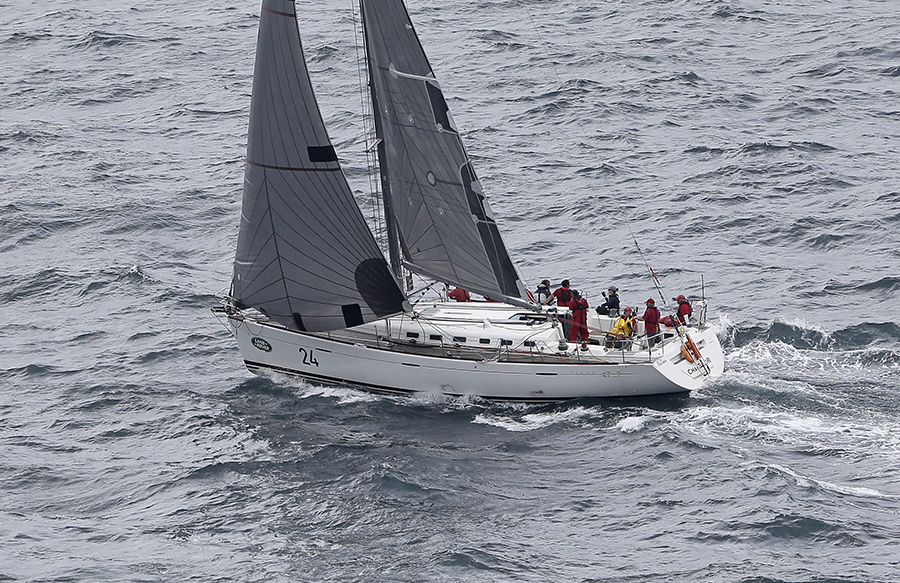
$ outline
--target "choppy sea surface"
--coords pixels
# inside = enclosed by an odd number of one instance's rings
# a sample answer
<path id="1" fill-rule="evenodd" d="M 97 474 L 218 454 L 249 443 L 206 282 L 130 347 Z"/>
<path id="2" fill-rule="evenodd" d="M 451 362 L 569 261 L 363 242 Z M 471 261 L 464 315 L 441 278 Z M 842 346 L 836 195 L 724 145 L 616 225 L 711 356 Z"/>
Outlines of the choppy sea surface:
<path id="1" fill-rule="evenodd" d="M 232 338 L 208 311 L 228 283 L 237 231 L 258 10 L 257 2 L 107 2 L 0 2 L 0 582 L 273 581 L 894 583 L 900 575 L 900 3 L 843 0 L 411 1 L 410 11 L 514 256 L 529 282 L 567 277 L 594 302 L 609 283 L 619 285 L 625 304 L 640 304 L 653 293 L 645 262 L 660 276 L 667 296 L 685 293 L 709 297 L 727 358 L 727 374 L 690 395 L 636 400 L 585 400 L 549 406 L 502 405 L 437 397 L 392 398 L 247 373 Z M 298 2 L 301 32 L 321 106 L 348 177 L 363 204 L 368 200 L 354 5 L 343 2 Z"/>

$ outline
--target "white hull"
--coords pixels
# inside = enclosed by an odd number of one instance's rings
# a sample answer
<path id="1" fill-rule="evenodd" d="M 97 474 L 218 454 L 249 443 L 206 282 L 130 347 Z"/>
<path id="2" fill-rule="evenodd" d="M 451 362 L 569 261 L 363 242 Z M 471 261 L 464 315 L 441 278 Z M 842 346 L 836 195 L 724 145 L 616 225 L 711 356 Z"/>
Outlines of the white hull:
<path id="1" fill-rule="evenodd" d="M 487 399 L 528 402 L 556 401 L 588 397 L 623 397 L 683 392 L 698 388 L 707 379 L 723 373 L 724 355 L 713 329 L 685 328 L 702 354 L 702 362 L 688 362 L 681 353 L 682 338 L 675 335 L 651 352 L 639 346 L 623 351 L 588 344 L 588 351 L 570 343 L 566 351 L 559 352 L 558 329 L 547 323 L 535 325 L 503 319 L 517 309 L 499 304 L 434 304 L 432 310 L 438 319 L 397 317 L 342 333 L 314 334 L 292 331 L 253 314 L 231 311 L 227 323 L 237 339 L 245 364 L 250 370 L 269 369 L 324 383 L 354 385 L 368 390 L 406 394 L 421 392 L 458 396 L 475 396 Z M 429 346 L 418 334 L 407 332 L 413 328 L 427 332 L 441 331 L 460 340 L 465 333 L 471 342 L 487 344 L 494 339 L 511 337 L 497 348 L 465 347 L 451 342 Z M 592 314 L 591 326 L 603 326 L 604 322 Z M 534 338 L 523 350 L 523 338 Z M 459 319 L 447 320 L 448 314 Z M 408 339 L 412 334 L 421 340 Z"/>

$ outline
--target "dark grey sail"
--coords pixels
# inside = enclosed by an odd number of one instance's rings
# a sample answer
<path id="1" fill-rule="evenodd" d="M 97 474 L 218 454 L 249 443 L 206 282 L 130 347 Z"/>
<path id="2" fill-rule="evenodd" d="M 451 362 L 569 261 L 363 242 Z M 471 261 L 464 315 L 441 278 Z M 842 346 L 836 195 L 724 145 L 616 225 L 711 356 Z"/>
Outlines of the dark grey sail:
<path id="1" fill-rule="evenodd" d="M 409 268 L 421 274 L 497 298 L 526 298 L 526 291 L 508 252 L 450 114 L 449 109 L 401 0 L 360 0 L 377 133 L 382 142 L 379 151 L 387 211 L 395 217 L 402 251 Z"/>
<path id="2" fill-rule="evenodd" d="M 404 299 L 354 199 L 327 134 L 311 86 L 301 47 L 294 2 L 283 0 L 263 0 L 252 93 L 242 212 L 231 294 L 238 307 L 254 307 L 285 326 L 302 331 L 326 331 L 354 326 L 403 311 Z"/>

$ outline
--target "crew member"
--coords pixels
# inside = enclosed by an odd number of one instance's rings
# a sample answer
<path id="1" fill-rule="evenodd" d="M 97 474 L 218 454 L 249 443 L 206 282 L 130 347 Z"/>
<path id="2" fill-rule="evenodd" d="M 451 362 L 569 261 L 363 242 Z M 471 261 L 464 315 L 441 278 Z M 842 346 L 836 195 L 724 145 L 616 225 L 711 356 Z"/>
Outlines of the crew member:
<path id="1" fill-rule="evenodd" d="M 626 347 L 633 333 L 635 321 L 634 321 L 632 308 L 626 307 L 621 317 L 616 322 L 611 332 L 607 334 L 606 347 L 622 348 Z"/>
<path id="2" fill-rule="evenodd" d="M 556 302 L 556 305 L 560 308 L 569 308 L 572 298 L 572 291 L 569 286 L 570 283 L 568 279 L 564 279 L 561 283 L 561 287 L 557 288 L 552 295 Z M 566 339 L 570 336 L 572 325 L 571 327 L 572 320 L 569 318 L 561 318 L 563 329 L 563 335 Z"/>
<path id="3" fill-rule="evenodd" d="M 572 291 L 569 287 L 570 283 L 568 279 L 564 279 L 561 283 L 561 287 L 557 288 L 551 295 L 556 298 L 557 305 L 561 307 L 568 307 L 572 299 Z"/>
<path id="4" fill-rule="evenodd" d="M 544 278 L 538 286 L 534 294 L 535 299 L 539 305 L 549 305 L 557 299 L 553 295 L 550 288 L 550 281 Z"/>
<path id="5" fill-rule="evenodd" d="M 572 316 L 572 321 L 568 336 L 569 342 L 576 342 L 580 340 L 586 343 L 589 339 L 589 333 L 587 325 L 587 310 L 589 307 L 587 300 L 576 290 L 571 290 L 572 298 L 569 304 Z"/>
<path id="6" fill-rule="evenodd" d="M 617 293 L 618 289 L 615 285 L 609 285 L 608 292 L 602 292 L 602 295 L 606 298 L 605 302 L 596 308 L 596 313 L 603 315 L 608 315 L 612 314 L 617 315 L 620 307 L 620 300 Z"/>
<path id="7" fill-rule="evenodd" d="M 470 293 L 466 290 L 459 287 L 457 287 L 448 293 L 448 297 L 458 302 L 467 302 L 471 301 Z"/>
<path id="8" fill-rule="evenodd" d="M 655 306 L 655 300 L 651 298 L 645 301 L 646 307 L 644 314 L 639 318 L 644 321 L 648 342 L 648 347 L 652 349 L 659 340 L 659 335 L 661 316 L 660 312 Z"/>
<path id="9" fill-rule="evenodd" d="M 690 318 L 692 314 L 692 307 L 685 295 L 681 294 L 672 299 L 678 303 L 678 310 L 675 317 L 681 325 L 688 325 L 690 322 Z"/>

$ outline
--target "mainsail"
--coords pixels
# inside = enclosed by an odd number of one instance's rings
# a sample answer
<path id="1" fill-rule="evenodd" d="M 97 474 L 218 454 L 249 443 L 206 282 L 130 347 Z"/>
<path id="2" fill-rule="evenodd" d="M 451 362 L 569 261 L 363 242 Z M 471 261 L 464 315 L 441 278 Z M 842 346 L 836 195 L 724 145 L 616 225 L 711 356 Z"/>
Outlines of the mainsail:
<path id="1" fill-rule="evenodd" d="M 382 141 L 379 147 L 379 160 L 383 178 L 386 211 L 394 218 L 407 267 L 421 274 L 499 299 L 526 297 L 526 291 L 508 252 L 465 150 L 442 93 L 401 0 L 360 0 L 377 135 Z"/>
<path id="2" fill-rule="evenodd" d="M 315 100 L 301 46 L 293 0 L 263 0 L 253 84 L 242 212 L 231 293 L 238 308 L 254 307 L 285 326 L 302 331 L 325 331 L 353 326 L 402 311 L 406 300 L 396 283 L 366 223 L 341 170 Z"/>

